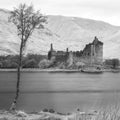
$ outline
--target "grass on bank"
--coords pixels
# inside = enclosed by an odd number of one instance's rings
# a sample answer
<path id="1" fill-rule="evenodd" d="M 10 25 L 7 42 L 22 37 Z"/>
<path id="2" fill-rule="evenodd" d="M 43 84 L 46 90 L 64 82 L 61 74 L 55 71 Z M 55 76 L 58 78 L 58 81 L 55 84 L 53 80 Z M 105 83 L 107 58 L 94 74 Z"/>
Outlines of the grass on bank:
<path id="1" fill-rule="evenodd" d="M 48 112 L 43 112 L 43 111 L 36 113 L 28 113 L 30 114 L 23 112 L 25 111 L 17 111 L 13 113 L 12 112 L 4 111 L 0 111 L 0 120 L 120 120 L 120 108 L 118 107 L 110 107 L 108 108 L 99 110 L 99 111 L 88 112 L 88 113 L 78 111 L 73 113 L 65 114 L 61 114 L 56 112 L 52 113 Z"/>

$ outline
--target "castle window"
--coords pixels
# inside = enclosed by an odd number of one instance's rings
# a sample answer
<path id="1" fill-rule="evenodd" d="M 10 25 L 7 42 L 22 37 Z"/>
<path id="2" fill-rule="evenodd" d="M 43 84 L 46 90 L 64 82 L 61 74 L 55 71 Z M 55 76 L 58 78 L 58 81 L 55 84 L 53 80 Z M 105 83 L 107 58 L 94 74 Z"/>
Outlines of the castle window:
<path id="1" fill-rule="evenodd" d="M 90 55 L 88 52 L 88 57 Z"/>

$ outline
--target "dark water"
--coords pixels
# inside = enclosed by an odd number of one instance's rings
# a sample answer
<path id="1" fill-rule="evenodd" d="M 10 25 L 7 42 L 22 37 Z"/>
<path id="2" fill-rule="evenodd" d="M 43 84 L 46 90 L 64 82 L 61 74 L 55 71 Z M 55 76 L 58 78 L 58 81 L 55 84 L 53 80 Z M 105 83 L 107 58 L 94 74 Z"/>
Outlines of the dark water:
<path id="1" fill-rule="evenodd" d="M 100 108 L 115 105 L 119 105 L 120 103 L 120 73 L 111 73 L 107 72 L 102 74 L 95 74 L 73 73 L 48 73 L 42 72 L 44 73 L 38 72 L 34 73 L 30 72 L 24 72 L 26 73 L 22 73 L 20 87 L 20 92 L 21 90 L 20 96 L 18 102 L 18 109 L 23 109 L 27 111 L 38 111 L 44 108 L 52 108 L 60 112 L 71 112 L 77 109 L 78 108 L 83 111 L 92 110 L 96 110 Z M 15 95 L 14 90 L 15 92 L 16 80 L 16 73 L 14 72 L 0 72 L 0 109 L 8 109 Z"/>

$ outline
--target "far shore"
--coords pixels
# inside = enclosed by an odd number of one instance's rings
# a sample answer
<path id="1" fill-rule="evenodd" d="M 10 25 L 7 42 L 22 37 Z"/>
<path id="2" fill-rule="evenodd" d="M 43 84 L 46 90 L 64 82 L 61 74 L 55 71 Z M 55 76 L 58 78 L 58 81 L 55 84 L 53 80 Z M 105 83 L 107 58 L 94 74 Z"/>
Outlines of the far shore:
<path id="1" fill-rule="evenodd" d="M 79 69 L 46 69 L 32 68 L 25 68 L 20 70 L 22 71 L 20 72 L 81 72 L 81 70 Z M 15 72 L 18 70 L 16 69 L 0 69 L 0 72 Z"/>
<path id="2" fill-rule="evenodd" d="M 53 68 L 47 69 L 33 68 L 25 68 L 21 69 L 21 72 L 54 72 L 52 73 L 57 72 L 61 72 L 65 73 L 68 72 L 72 73 L 81 72 L 81 69 L 59 69 Z M 10 69 L 6 68 L 4 69 L 0 69 L 0 72 L 15 72 L 18 70 L 16 69 Z M 116 72 L 114 73 L 119 72 L 120 72 L 120 69 L 104 69 L 101 71 L 106 72 Z"/>

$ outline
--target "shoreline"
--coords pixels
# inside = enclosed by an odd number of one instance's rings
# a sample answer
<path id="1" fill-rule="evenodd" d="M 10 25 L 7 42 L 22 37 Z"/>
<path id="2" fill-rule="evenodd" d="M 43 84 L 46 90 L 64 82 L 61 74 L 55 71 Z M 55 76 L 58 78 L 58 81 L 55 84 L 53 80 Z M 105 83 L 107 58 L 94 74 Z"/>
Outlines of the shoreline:
<path id="1" fill-rule="evenodd" d="M 26 69 L 21 69 L 21 72 L 81 72 L 81 70 L 76 70 L 62 69 L 44 69 L 34 68 L 36 69 L 32 68 L 24 68 Z M 17 69 L 0 69 L 0 72 L 17 72 Z"/>
<path id="2" fill-rule="evenodd" d="M 56 72 L 61 73 L 78 73 L 78 72 L 82 73 L 81 70 L 82 69 L 46 69 L 32 68 L 24 68 L 20 70 L 22 71 L 20 72 L 43 72 L 54 73 L 58 73 Z M 105 69 L 101 70 L 104 72 L 108 72 L 119 73 L 120 71 L 120 69 Z M 17 69 L 10 69 L 4 68 L 6 69 L 0 69 L 0 72 L 17 72 Z"/>

